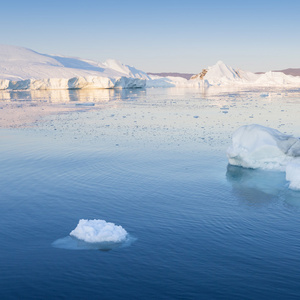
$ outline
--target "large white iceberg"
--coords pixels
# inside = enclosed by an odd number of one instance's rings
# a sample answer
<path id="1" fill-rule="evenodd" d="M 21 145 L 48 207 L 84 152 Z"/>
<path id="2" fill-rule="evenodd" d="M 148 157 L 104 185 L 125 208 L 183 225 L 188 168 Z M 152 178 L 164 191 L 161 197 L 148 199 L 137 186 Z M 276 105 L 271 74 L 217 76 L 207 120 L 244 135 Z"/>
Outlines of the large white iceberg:
<path id="1" fill-rule="evenodd" d="M 196 76 L 193 76 L 190 81 L 194 81 L 194 82 L 206 80 L 210 86 L 231 86 L 248 88 L 259 87 L 271 87 L 275 86 L 288 87 L 300 87 L 300 77 L 296 76 L 287 75 L 281 72 L 269 72 L 262 74 L 257 74 L 239 69 L 235 69 L 227 65 L 221 61 L 218 61 L 215 65 L 211 66 L 204 70 Z"/>
<path id="2" fill-rule="evenodd" d="M 286 172 L 286 180 L 290 181 L 289 189 L 300 190 L 300 139 L 294 137 L 280 132 L 278 130 L 255 124 L 252 125 L 246 125 L 241 127 L 233 133 L 232 140 L 232 145 L 228 148 L 227 153 L 228 160 L 230 165 L 239 166 L 246 168 L 250 168 L 257 169 L 257 168 L 284 171 Z"/>
<path id="3" fill-rule="evenodd" d="M 275 129 L 270 128 L 255 124 L 251 125 L 246 125 L 241 127 L 233 133 L 232 140 L 232 145 L 228 148 L 227 153 L 229 164 L 249 168 L 275 169 L 284 171 L 287 164 L 293 161 L 300 160 L 300 140 L 290 135 L 282 133 Z"/>
<path id="4" fill-rule="evenodd" d="M 81 219 L 78 224 L 74 230 L 70 232 L 70 236 L 76 237 L 77 239 L 82 240 L 88 243 L 101 243 L 108 242 L 119 243 L 125 241 L 127 237 L 128 233 L 123 227 L 110 222 L 106 222 L 105 220 L 93 220 Z"/>
<path id="5" fill-rule="evenodd" d="M 63 89 L 110 88 L 126 88 L 145 87 L 146 81 L 149 77 L 145 72 L 111 59 L 103 63 L 85 59 L 55 55 L 42 54 L 26 48 L 6 45 L 0 45 L 0 89 L 21 90 Z"/>
<path id="6" fill-rule="evenodd" d="M 257 79 L 259 75 L 249 72 L 240 70 L 236 70 L 222 62 L 223 61 L 218 61 L 214 66 L 208 67 L 207 71 L 203 79 L 207 80 L 210 84 L 215 86 L 216 85 L 218 86 L 234 84 L 244 84 L 253 81 Z"/>

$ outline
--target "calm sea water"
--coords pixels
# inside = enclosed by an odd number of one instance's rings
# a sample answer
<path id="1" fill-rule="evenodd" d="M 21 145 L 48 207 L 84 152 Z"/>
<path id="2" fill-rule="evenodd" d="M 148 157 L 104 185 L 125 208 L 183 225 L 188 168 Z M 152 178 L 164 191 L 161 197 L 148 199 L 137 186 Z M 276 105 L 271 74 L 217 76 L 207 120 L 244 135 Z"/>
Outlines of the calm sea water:
<path id="1" fill-rule="evenodd" d="M 146 91 L 109 91 L 109 96 L 93 91 L 93 95 L 71 91 L 72 99 L 67 99 L 62 105 L 76 104 L 95 103 L 94 109 L 47 117 L 44 121 L 30 128 L 0 129 L 0 241 L 0 299 L 300 299 L 300 194 L 288 189 L 284 173 L 245 169 L 227 166 L 226 149 L 230 142 L 230 133 L 244 123 L 259 123 L 295 134 L 299 133 L 299 96 L 295 92 L 281 93 L 242 93 L 204 95 L 190 90 L 155 89 Z M 92 250 L 70 250 L 53 247 L 53 242 L 68 235 L 82 218 L 89 219 L 102 219 L 121 225 L 136 239 L 131 245 L 106 251 Z M 51 101 L 51 92 L 34 96 L 26 94 L 26 102 Z M 5 101 L 24 101 L 24 94 L 17 94 Z"/>

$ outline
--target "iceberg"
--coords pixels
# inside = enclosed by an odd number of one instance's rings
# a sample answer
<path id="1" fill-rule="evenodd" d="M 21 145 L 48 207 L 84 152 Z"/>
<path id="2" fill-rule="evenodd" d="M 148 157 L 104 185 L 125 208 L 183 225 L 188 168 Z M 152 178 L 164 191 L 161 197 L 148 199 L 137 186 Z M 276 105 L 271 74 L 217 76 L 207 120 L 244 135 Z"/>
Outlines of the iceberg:
<path id="1" fill-rule="evenodd" d="M 230 165 L 254 169 L 276 170 L 286 172 L 286 180 L 290 182 L 289 188 L 295 190 L 300 190 L 300 139 L 280 132 L 278 130 L 255 124 L 242 126 L 233 133 L 232 140 L 232 145 L 228 148 L 227 153 L 228 160 Z"/>
<path id="2" fill-rule="evenodd" d="M 108 222 L 104 220 L 98 220 L 94 219 L 94 220 L 81 219 L 75 229 L 70 232 L 70 236 L 71 236 L 88 243 L 103 243 L 105 242 L 120 243 L 126 240 L 128 234 L 126 230 L 121 226 L 115 225 L 114 223 Z"/>
<path id="3" fill-rule="evenodd" d="M 246 125 L 241 127 L 234 132 L 232 138 L 232 144 L 227 151 L 227 156 L 230 164 L 247 168 L 254 168 L 271 169 L 284 171 L 288 163 L 295 161 L 300 160 L 300 140 L 290 135 L 282 133 L 275 129 L 270 128 L 255 124 L 251 125 Z"/>
<path id="4" fill-rule="evenodd" d="M 121 63 L 115 60 L 110 59 L 103 63 L 84 59 L 54 55 L 42 54 L 26 48 L 6 45 L 0 45 L 0 89 L 19 90 L 40 90 L 63 89 L 79 89 L 102 88 L 141 88 L 146 86 L 146 79 L 150 79 L 146 73 L 133 67 Z"/>
<path id="5" fill-rule="evenodd" d="M 250 72 L 237 69 L 237 70 L 227 65 L 223 61 L 219 61 L 214 65 L 207 68 L 208 69 L 203 69 L 202 72 L 197 75 L 191 77 L 191 81 L 207 80 L 211 86 L 218 86 L 237 85 L 246 84 L 254 81 L 258 79 L 259 75 Z"/>
<path id="6" fill-rule="evenodd" d="M 133 242 L 137 241 L 135 237 L 129 235 L 125 229 L 121 226 L 116 225 L 113 223 L 107 222 L 104 220 L 99 220 L 95 219 L 93 220 L 81 219 L 74 230 L 72 230 L 68 236 L 55 240 L 52 244 L 53 247 L 58 248 L 72 250 L 96 250 L 107 251 L 118 248 L 122 248 L 130 246 Z"/>
<path id="7" fill-rule="evenodd" d="M 235 69 L 227 65 L 223 61 L 218 61 L 215 65 L 211 66 L 206 69 L 203 69 L 202 72 L 197 75 L 193 76 L 190 80 L 195 82 L 200 81 L 207 80 L 210 86 L 231 86 L 252 88 L 257 87 L 271 87 L 275 86 L 290 87 L 300 87 L 300 77 L 296 76 L 287 75 L 281 72 L 269 72 L 262 74 L 257 74 L 239 69 Z"/>
<path id="8" fill-rule="evenodd" d="M 42 90 L 65 89 L 92 89 L 131 88 L 176 87 L 191 88 L 228 87 L 249 88 L 281 86 L 282 87 L 300 87 L 300 76 L 295 76 L 287 75 L 281 72 L 268 72 L 264 74 L 259 74 L 232 68 L 220 60 L 214 65 L 207 68 L 197 75 L 193 76 L 189 79 L 169 76 L 165 77 L 149 75 L 142 71 L 113 59 L 109 59 L 102 63 L 87 59 L 57 55 L 42 54 L 26 48 L 14 46 L 0 45 L 0 90 Z"/>

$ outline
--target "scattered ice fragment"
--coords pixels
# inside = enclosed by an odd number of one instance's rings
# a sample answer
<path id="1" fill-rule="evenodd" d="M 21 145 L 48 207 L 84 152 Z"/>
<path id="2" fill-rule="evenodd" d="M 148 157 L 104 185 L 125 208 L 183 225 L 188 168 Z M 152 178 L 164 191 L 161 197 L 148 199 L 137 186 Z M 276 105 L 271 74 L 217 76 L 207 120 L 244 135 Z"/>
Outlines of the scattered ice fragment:
<path id="1" fill-rule="evenodd" d="M 80 219 L 77 226 L 74 230 L 70 232 L 70 236 L 76 237 L 77 239 L 82 240 L 89 243 L 93 243 L 110 242 L 119 243 L 125 241 L 128 234 L 126 230 L 121 226 L 116 225 L 110 222 L 106 222 L 105 220 L 92 220 Z"/>
<path id="2" fill-rule="evenodd" d="M 300 190 L 300 163 L 291 163 L 287 165 L 286 170 L 286 180 L 289 181 L 290 181 L 289 188 L 295 190 Z"/>

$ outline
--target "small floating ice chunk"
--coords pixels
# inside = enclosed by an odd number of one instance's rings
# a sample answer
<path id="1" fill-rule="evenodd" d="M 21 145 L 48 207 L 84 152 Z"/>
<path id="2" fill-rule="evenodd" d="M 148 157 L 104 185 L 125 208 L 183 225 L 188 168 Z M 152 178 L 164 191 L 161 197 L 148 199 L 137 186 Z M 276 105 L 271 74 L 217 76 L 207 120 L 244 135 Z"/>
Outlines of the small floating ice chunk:
<path id="1" fill-rule="evenodd" d="M 89 243 L 95 243 L 110 242 L 119 243 L 125 241 L 128 234 L 126 230 L 121 226 L 116 225 L 113 223 L 107 222 L 104 220 L 92 220 L 80 219 L 77 226 L 74 230 L 70 232 L 70 236 L 76 237 L 77 239 L 82 240 Z"/>
<path id="2" fill-rule="evenodd" d="M 260 97 L 265 98 L 269 96 L 269 94 L 267 93 L 263 94 L 261 94 Z"/>
<path id="3" fill-rule="evenodd" d="M 295 190 L 300 190 L 300 163 L 291 163 L 287 165 L 286 170 L 286 180 L 291 182 L 290 183 L 289 188 Z"/>
<path id="4" fill-rule="evenodd" d="M 75 103 L 75 106 L 95 106 L 95 103 L 89 102 L 78 102 L 80 103 Z"/>
<path id="5" fill-rule="evenodd" d="M 233 133 L 232 144 L 227 151 L 227 156 L 230 164 L 250 168 L 255 168 L 272 169 L 284 171 L 287 164 L 294 161 L 300 161 L 300 140 L 290 135 L 284 134 L 275 129 L 270 128 L 255 124 L 251 125 L 246 125 L 241 127 Z"/>

